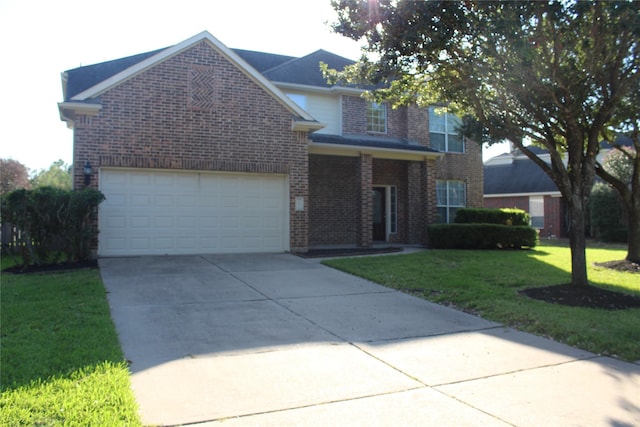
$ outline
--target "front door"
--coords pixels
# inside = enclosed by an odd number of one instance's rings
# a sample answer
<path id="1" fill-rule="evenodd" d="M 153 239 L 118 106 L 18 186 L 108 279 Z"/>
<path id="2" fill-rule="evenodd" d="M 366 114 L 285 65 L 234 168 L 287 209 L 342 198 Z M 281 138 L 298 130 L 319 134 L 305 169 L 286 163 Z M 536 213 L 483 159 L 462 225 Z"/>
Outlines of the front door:
<path id="1" fill-rule="evenodd" d="M 386 192 L 386 187 L 373 187 L 373 237 L 373 241 L 386 241 L 386 202 L 385 198 Z"/>

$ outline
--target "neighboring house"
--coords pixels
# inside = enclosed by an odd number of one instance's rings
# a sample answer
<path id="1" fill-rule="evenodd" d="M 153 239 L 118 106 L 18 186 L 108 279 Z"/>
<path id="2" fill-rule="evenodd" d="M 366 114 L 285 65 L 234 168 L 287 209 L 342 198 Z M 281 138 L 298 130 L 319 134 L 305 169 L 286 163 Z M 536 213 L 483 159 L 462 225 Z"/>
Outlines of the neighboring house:
<path id="1" fill-rule="evenodd" d="M 566 207 L 557 186 L 541 168 L 518 150 L 503 154 L 490 159 L 484 163 L 484 208 L 516 208 L 524 210 L 530 214 L 532 226 L 540 231 L 540 238 L 563 237 L 567 235 L 565 220 Z M 532 146 L 531 150 L 544 160 L 550 163 L 550 158 L 548 152 Z"/>
<path id="2" fill-rule="evenodd" d="M 425 244 L 427 224 L 443 220 L 461 206 L 482 206 L 482 166 L 480 145 L 461 140 L 452 130 L 455 118 L 432 114 L 429 110 L 415 107 L 391 108 L 365 101 L 360 89 L 327 85 L 319 69 L 320 61 L 339 69 L 353 62 L 322 50 L 300 58 L 227 48 L 206 31 L 172 47 L 66 71 L 62 74 L 64 101 L 59 104 L 60 116 L 74 132 L 74 186 L 99 188 L 107 197 L 99 209 L 98 255 L 167 254 L 304 251 L 313 248 L 340 246 L 369 246 L 376 242 Z M 83 165 L 92 166 L 86 178 Z"/>
<path id="3" fill-rule="evenodd" d="M 540 238 L 563 237 L 568 236 L 566 203 L 556 185 L 543 170 L 521 152 L 515 149 L 510 152 L 491 158 L 484 163 L 484 208 L 518 208 L 526 211 L 531 215 L 532 226 L 540 230 Z M 608 142 L 602 141 L 597 161 L 603 163 L 606 156 L 613 148 Z M 550 165 L 550 155 L 546 150 L 536 147 L 529 147 L 533 152 Z M 629 138 L 620 134 L 615 141 L 619 145 L 632 147 L 634 142 Z"/>

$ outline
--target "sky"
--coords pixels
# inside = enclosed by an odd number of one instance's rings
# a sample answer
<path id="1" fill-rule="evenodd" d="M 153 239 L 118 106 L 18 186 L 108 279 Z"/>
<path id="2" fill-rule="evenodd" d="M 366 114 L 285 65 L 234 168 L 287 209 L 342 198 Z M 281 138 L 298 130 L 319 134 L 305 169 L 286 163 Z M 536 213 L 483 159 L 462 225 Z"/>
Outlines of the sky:
<path id="1" fill-rule="evenodd" d="M 128 56 L 177 44 L 205 30 L 229 47 L 301 57 L 321 48 L 348 58 L 357 59 L 360 55 L 359 43 L 331 32 L 328 23 L 333 22 L 336 16 L 330 5 L 330 0 L 183 0 L 171 2 L 140 0 L 111 0 L 104 2 L 88 0 L 66 0 L 62 2 L 47 0 L 0 0 L 0 36 L 3 58 L 0 74 L 3 89 L 0 109 L 0 158 L 10 158 L 21 162 L 33 172 L 46 168 L 59 159 L 71 164 L 73 132 L 60 119 L 57 103 L 62 101 L 61 73 L 66 70 Z M 498 154 L 501 149 L 494 149 L 488 156 Z"/>

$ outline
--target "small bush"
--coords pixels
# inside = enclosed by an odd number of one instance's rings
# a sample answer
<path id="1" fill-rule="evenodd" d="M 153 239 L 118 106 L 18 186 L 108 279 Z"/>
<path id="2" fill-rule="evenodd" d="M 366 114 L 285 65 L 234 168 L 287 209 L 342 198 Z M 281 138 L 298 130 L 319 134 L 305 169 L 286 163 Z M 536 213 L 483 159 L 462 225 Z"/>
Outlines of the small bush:
<path id="1" fill-rule="evenodd" d="M 496 224 L 518 226 L 530 226 L 530 215 L 523 210 L 517 209 L 509 209 L 505 208 L 501 209 L 471 208 L 462 208 L 457 211 L 454 223 L 463 224 Z"/>
<path id="2" fill-rule="evenodd" d="M 498 224 L 433 224 L 428 227 L 429 246 L 433 248 L 444 249 L 489 249 L 535 247 L 538 242 L 538 234 L 537 230 L 528 226 L 510 226 Z"/>

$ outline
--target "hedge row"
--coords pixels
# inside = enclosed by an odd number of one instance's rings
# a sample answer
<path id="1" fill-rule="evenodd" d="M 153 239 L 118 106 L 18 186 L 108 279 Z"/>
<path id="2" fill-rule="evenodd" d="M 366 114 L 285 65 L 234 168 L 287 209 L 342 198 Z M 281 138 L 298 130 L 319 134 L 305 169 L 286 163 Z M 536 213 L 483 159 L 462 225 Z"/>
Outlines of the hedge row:
<path id="1" fill-rule="evenodd" d="M 17 232 L 15 241 L 10 249 L 20 254 L 23 259 L 23 265 L 54 263 L 59 261 L 63 253 L 68 261 L 86 260 L 90 254 L 90 245 L 97 235 L 95 224 L 98 205 L 106 198 L 100 191 L 92 189 L 73 191 L 50 187 L 39 187 L 32 190 L 21 189 L 13 191 L 3 196 L 1 209 L 2 221 L 13 225 Z"/>
<path id="2" fill-rule="evenodd" d="M 527 212 L 520 209 L 511 209 L 507 208 L 499 209 L 475 208 L 462 208 L 457 211 L 455 219 L 455 223 L 463 223 L 467 224 L 471 223 L 478 224 L 497 224 L 517 226 L 530 226 L 530 216 Z"/>
<path id="3" fill-rule="evenodd" d="M 446 249 L 489 249 L 512 248 L 535 247 L 538 242 L 538 233 L 536 229 L 528 226 L 512 226 L 497 224 L 434 224 L 428 226 L 429 245 L 431 248 Z"/>

